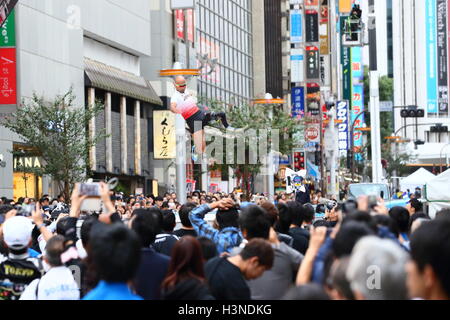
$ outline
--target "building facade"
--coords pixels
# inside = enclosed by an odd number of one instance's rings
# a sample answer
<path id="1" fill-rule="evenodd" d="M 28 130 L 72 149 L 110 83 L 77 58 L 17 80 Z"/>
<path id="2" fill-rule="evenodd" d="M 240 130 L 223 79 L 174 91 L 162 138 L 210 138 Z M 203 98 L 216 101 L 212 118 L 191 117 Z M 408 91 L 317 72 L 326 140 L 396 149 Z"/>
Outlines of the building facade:
<path id="1" fill-rule="evenodd" d="M 25 0 L 19 2 L 15 10 L 17 97 L 15 103 L 1 106 L 3 112 L 15 112 L 18 102 L 29 99 L 33 93 L 44 96 L 45 100 L 52 100 L 56 95 L 65 94 L 72 86 L 76 99 L 75 104 L 80 107 L 85 107 L 96 99 L 104 102 L 105 110 L 91 122 L 90 131 L 95 132 L 105 129 L 109 136 L 92 149 L 90 155 L 90 166 L 95 178 L 101 179 L 115 177 L 119 177 L 123 190 L 132 193 L 139 191 L 152 192 L 151 187 L 155 178 L 151 171 L 151 158 L 150 149 L 153 136 L 151 128 L 153 110 L 160 107 L 163 103 L 141 71 L 141 59 L 151 56 L 150 0 L 133 1 L 124 5 L 124 1 L 114 0 L 110 1 L 52 0 L 37 1 Z M 13 159 L 8 150 L 24 148 L 19 138 L 0 126 L 0 153 L 5 158 L 6 168 L 0 168 L 0 194 L 10 198 L 24 196 L 19 173 L 14 172 L 14 163 L 18 161 L 36 163 L 26 159 Z M 35 184 L 32 196 L 38 197 L 44 193 L 54 196 L 59 192 L 48 177 L 43 177 L 41 182 Z"/>
<path id="2" fill-rule="evenodd" d="M 449 52 L 448 48 L 450 31 L 448 18 L 449 4 L 447 0 L 404 0 L 402 1 L 392 1 L 392 6 L 394 66 L 394 105 L 400 107 L 413 105 L 425 110 L 425 117 L 417 119 L 418 127 L 415 125 L 416 119 L 403 119 L 400 114 L 401 108 L 395 108 L 395 128 L 399 136 L 412 141 L 409 146 L 409 150 L 417 157 L 417 165 L 428 165 L 435 168 L 446 162 L 450 149 L 446 147 L 450 140 L 449 132 L 438 133 L 431 129 L 437 124 L 450 125 L 450 120 L 448 95 L 449 75 L 448 70 Z M 418 140 L 424 141 L 425 145 L 419 145 L 416 149 L 413 142 Z"/>

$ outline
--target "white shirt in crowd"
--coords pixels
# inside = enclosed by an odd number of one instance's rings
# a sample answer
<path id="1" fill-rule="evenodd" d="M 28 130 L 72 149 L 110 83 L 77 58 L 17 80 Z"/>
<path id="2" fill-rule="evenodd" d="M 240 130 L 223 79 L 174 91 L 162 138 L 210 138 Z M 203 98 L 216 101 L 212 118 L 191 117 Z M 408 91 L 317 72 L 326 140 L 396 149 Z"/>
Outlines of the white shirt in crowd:
<path id="1" fill-rule="evenodd" d="M 29 284 L 21 296 L 19 300 L 80 300 L 80 293 L 79 288 L 73 277 L 71 270 L 64 266 L 51 268 L 41 279 L 35 280 Z"/>

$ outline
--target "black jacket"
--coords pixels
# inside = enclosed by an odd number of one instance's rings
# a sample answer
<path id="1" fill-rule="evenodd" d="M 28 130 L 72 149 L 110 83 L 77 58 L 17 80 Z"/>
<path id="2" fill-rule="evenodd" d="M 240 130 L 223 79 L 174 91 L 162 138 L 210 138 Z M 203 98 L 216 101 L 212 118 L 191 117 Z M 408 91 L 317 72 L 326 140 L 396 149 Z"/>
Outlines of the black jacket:
<path id="1" fill-rule="evenodd" d="M 177 301 L 184 300 L 192 300 L 190 301 L 199 300 L 214 300 L 213 296 L 211 295 L 206 283 L 201 283 L 198 279 L 191 279 L 185 280 L 179 283 L 174 287 L 168 290 L 162 292 L 162 300 L 173 300 Z"/>

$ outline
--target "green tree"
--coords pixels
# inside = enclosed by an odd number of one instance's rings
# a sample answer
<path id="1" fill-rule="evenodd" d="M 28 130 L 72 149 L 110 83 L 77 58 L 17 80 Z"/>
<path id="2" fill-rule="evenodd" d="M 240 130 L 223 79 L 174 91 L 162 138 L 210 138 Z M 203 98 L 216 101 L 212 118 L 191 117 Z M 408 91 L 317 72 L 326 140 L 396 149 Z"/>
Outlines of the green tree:
<path id="1" fill-rule="evenodd" d="M 105 129 L 89 138 L 88 123 L 103 109 L 103 105 L 97 102 L 91 107 L 80 107 L 74 106 L 75 96 L 72 88 L 66 94 L 56 97 L 53 101 L 47 102 L 44 98 L 34 94 L 29 102 L 23 101 L 22 105 L 18 108 L 16 113 L 5 119 L 3 125 L 21 137 L 23 143 L 33 148 L 42 158 L 42 167 L 39 174 L 50 176 L 58 182 L 66 200 L 69 200 L 71 191 L 75 183 L 86 179 L 88 174 L 89 152 L 90 148 L 106 137 Z"/>
<path id="2" fill-rule="evenodd" d="M 227 149 L 226 142 L 223 149 L 223 155 L 222 164 L 215 164 L 212 169 L 220 169 L 224 172 L 228 172 L 229 167 L 233 169 L 234 177 L 239 179 L 242 182 L 241 187 L 244 192 L 250 193 L 252 189 L 251 182 L 256 175 L 260 173 L 263 165 L 263 159 L 258 158 L 256 164 L 251 164 L 251 155 L 258 151 L 258 147 L 262 140 L 268 138 L 262 132 L 266 130 L 273 132 L 279 132 L 279 154 L 285 155 L 290 154 L 293 148 L 301 142 L 300 140 L 304 129 L 304 119 L 300 119 L 294 118 L 279 105 L 252 105 L 246 104 L 238 106 L 228 105 L 220 101 L 204 99 L 200 99 L 202 103 L 207 105 L 212 111 L 225 111 L 231 126 L 237 128 L 245 128 L 247 133 L 253 130 L 257 133 L 255 136 L 245 140 L 245 146 L 242 145 L 243 141 L 239 139 L 235 139 L 233 145 L 234 149 L 245 147 L 245 163 L 238 163 L 238 153 Z M 227 161 L 227 155 L 234 154 L 234 161 Z M 268 147 L 272 143 L 271 135 L 269 133 Z"/>

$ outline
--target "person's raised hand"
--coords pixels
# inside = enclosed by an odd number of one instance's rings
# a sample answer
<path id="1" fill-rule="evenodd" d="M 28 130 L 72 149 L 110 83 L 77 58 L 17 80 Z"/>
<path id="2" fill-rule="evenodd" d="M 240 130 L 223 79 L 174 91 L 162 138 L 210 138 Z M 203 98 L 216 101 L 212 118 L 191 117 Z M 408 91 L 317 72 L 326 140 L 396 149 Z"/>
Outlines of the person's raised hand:
<path id="1" fill-rule="evenodd" d="M 358 210 L 363 211 L 368 211 L 369 209 L 369 197 L 367 195 L 363 195 L 359 197 L 358 197 L 357 201 L 358 205 Z"/>
<path id="2" fill-rule="evenodd" d="M 100 192 L 100 196 L 103 203 L 107 212 L 110 214 L 114 213 L 116 211 L 113 203 L 111 200 L 110 192 L 109 187 L 106 183 L 102 182 L 100 182 L 99 190 Z"/>
<path id="3" fill-rule="evenodd" d="M 42 225 L 44 221 L 42 216 L 40 204 L 38 201 L 35 206 L 35 210 L 32 211 L 31 215 L 32 219 L 36 226 L 38 226 Z"/>
<path id="4" fill-rule="evenodd" d="M 73 217 L 78 218 L 80 214 L 80 212 L 81 206 L 83 202 L 89 196 L 85 195 L 84 196 L 80 195 L 79 190 L 80 185 L 78 182 L 74 187 L 71 197 L 70 217 Z"/>
<path id="5" fill-rule="evenodd" d="M 375 212 L 381 215 L 389 215 L 389 209 L 386 207 L 384 199 L 380 198 L 378 198 L 378 204 L 374 209 Z"/>
<path id="6" fill-rule="evenodd" d="M 325 242 L 327 233 L 327 227 L 319 227 L 317 228 L 311 228 L 310 234 L 310 238 L 309 247 L 311 250 L 318 251 L 324 242 Z"/>

